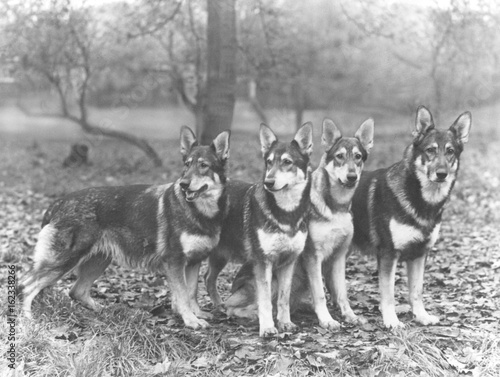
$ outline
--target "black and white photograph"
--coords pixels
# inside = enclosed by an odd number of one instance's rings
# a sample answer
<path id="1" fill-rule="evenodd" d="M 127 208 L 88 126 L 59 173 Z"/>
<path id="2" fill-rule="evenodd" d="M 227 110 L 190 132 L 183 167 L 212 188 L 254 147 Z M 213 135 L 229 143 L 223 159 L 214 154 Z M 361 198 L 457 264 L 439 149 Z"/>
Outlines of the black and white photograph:
<path id="1" fill-rule="evenodd" d="M 172 376 L 479 377 L 500 377 L 500 19 L 500 3 L 494 0 L 4 0 L 0 1 L 0 299 L 1 377 L 163 377 Z"/>

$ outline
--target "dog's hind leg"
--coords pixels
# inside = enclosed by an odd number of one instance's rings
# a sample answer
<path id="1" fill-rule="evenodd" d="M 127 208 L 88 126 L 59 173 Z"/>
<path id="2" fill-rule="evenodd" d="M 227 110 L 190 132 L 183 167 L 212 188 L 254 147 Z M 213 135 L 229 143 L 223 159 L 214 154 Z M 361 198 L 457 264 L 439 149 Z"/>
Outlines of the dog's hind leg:
<path id="1" fill-rule="evenodd" d="M 47 267 L 30 271 L 25 282 L 21 283 L 20 290 L 23 297 L 23 302 L 22 307 L 25 317 L 32 318 L 32 310 L 31 308 L 34 298 L 45 288 L 52 285 L 72 268 L 67 268 L 61 269 L 56 266 L 52 267 Z"/>
<path id="2" fill-rule="evenodd" d="M 379 287 L 381 298 L 380 309 L 382 313 L 384 326 L 387 328 L 399 328 L 404 326 L 399 320 L 396 314 L 395 307 L 395 299 L 394 295 L 395 285 L 395 277 L 398 259 L 398 256 L 391 253 L 387 253 L 388 255 L 379 255 L 378 260 L 378 265 Z"/>
<path id="3" fill-rule="evenodd" d="M 81 303 L 85 307 L 91 310 L 98 311 L 101 306 L 90 297 L 90 290 L 93 283 L 104 271 L 111 262 L 111 258 L 103 254 L 95 254 L 80 262 L 76 269 L 76 273 L 78 277 L 69 294 L 71 298 Z"/>
<path id="4" fill-rule="evenodd" d="M 214 307 L 219 308 L 223 307 L 222 301 L 217 288 L 217 279 L 220 273 L 224 268 L 228 262 L 226 258 L 220 255 L 218 255 L 215 249 L 210 256 L 208 260 L 208 267 L 207 271 L 205 275 L 205 282 L 206 288 Z"/>
<path id="5" fill-rule="evenodd" d="M 426 255 L 421 257 L 407 262 L 408 283 L 409 293 L 409 299 L 412 310 L 415 317 L 415 321 L 423 325 L 431 325 L 439 323 L 439 318 L 436 316 L 428 314 L 424 307 L 423 298 L 423 284 Z"/>
<path id="6" fill-rule="evenodd" d="M 212 319 L 213 317 L 211 313 L 203 311 L 200 308 L 197 300 L 199 272 L 201 263 L 190 265 L 189 263 L 186 267 L 186 280 L 189 293 L 190 306 L 195 315 L 200 318 L 207 319 Z"/>

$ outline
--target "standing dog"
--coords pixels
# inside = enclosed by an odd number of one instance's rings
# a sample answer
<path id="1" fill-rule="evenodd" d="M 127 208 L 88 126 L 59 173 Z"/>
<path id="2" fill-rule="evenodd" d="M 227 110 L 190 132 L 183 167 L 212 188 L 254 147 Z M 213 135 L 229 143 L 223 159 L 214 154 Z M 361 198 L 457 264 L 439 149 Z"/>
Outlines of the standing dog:
<path id="1" fill-rule="evenodd" d="M 309 232 L 304 251 L 299 258 L 293 279 L 291 305 L 292 310 L 302 303 L 303 299 L 310 293 L 313 299 L 313 305 L 321 327 L 333 330 L 340 328 L 340 324 L 332 318 L 328 310 L 323 286 L 322 271 L 333 301 L 340 307 L 341 313 L 349 322 L 363 322 L 363 320 L 355 315 L 348 302 L 345 280 L 345 266 L 353 234 L 353 222 L 350 210 L 352 198 L 360 178 L 366 158 L 373 145 L 374 123 L 372 119 L 365 120 L 353 137 L 344 137 L 332 120 L 325 119 L 323 123 L 322 142 L 325 152 L 318 167 L 312 174 L 311 201 L 308 216 L 309 222 L 308 226 Z M 250 264 L 246 263 L 239 271 L 232 286 L 232 294 L 226 303 L 235 315 L 243 317 L 255 317 L 255 287 L 253 283 L 253 273 Z M 275 296 L 277 289 L 273 289 Z"/>
<path id="2" fill-rule="evenodd" d="M 306 214 L 309 207 L 310 186 L 311 188 L 309 160 L 312 149 L 312 124 L 306 123 L 297 132 L 293 140 L 289 143 L 279 142 L 275 134 L 266 125 L 261 125 L 260 136 L 261 148 L 266 168 L 263 181 L 250 186 L 240 182 L 230 183 L 228 187 L 229 205 L 228 215 L 224 221 L 220 243 L 209 259 L 210 268 L 206 277 L 207 288 L 215 305 L 221 302 L 215 285 L 218 274 L 229 260 L 249 261 L 255 277 L 260 336 L 268 336 L 278 333 L 273 320 L 271 289 L 273 271 L 277 276 L 279 295 L 277 306 L 277 321 L 279 331 L 290 331 L 296 327 L 290 320 L 289 300 L 292 276 L 296 260 L 304 248 L 307 234 Z M 232 311 L 231 303 L 226 302 L 229 315 Z"/>
<path id="3" fill-rule="evenodd" d="M 318 167 L 313 173 L 311 195 L 311 208 L 309 216 L 309 237 L 294 278 L 304 283 L 296 284 L 298 288 L 307 286 L 306 281 L 308 281 L 312 298 L 313 307 L 321 327 L 333 330 L 340 328 L 340 324 L 332 318 L 327 308 L 322 276 L 322 271 L 332 300 L 340 309 L 342 316 L 349 322 L 353 323 L 364 321 L 355 315 L 349 304 L 345 279 L 346 259 L 349 253 L 353 234 L 353 222 L 350 209 L 352 198 L 359 181 L 364 164 L 373 145 L 374 123 L 371 118 L 361 124 L 354 137 L 343 137 L 336 125 L 330 119 L 325 119 L 323 123 L 322 143 L 325 148 L 325 152 Z"/>
<path id="4" fill-rule="evenodd" d="M 440 130 L 435 127 L 431 113 L 422 105 L 417 111 L 413 143 L 406 148 L 403 159 L 390 167 L 364 173 L 353 199 L 354 231 L 353 244 L 362 250 L 375 253 L 378 259 L 379 286 L 381 295 L 381 309 L 384 325 L 390 329 L 403 326 L 396 316 L 394 294 L 395 274 L 398 260 L 406 261 L 408 274 L 409 298 L 413 313 L 417 322 L 424 325 L 435 324 L 439 321 L 438 317 L 428 314 L 422 300 L 424 269 L 427 254 L 436 241 L 438 237 L 443 210 L 457 177 L 460 155 L 468 139 L 471 126 L 471 113 L 462 113 L 448 130 Z"/>
<path id="5" fill-rule="evenodd" d="M 98 305 L 90 296 L 91 286 L 113 259 L 124 265 L 165 271 L 172 294 L 172 307 L 182 318 L 186 326 L 193 328 L 204 328 L 209 325 L 204 319 L 210 316 L 200 310 L 191 292 L 195 293 L 200 263 L 218 243 L 225 202 L 225 167 L 229 152 L 229 130 L 220 133 L 210 146 L 200 146 L 191 130 L 184 126 L 181 130 L 180 144 L 184 165 L 183 176 L 174 183 L 158 186 L 138 185 L 115 187 L 90 188 L 70 194 L 54 203 L 45 214 L 34 256 L 34 267 L 23 280 L 20 287 L 24 296 L 23 309 L 26 316 L 31 318 L 31 304 L 36 295 L 43 289 L 53 284 L 64 275 L 75 268 L 78 278 L 70 292 L 70 296 L 91 310 L 98 310 Z"/>

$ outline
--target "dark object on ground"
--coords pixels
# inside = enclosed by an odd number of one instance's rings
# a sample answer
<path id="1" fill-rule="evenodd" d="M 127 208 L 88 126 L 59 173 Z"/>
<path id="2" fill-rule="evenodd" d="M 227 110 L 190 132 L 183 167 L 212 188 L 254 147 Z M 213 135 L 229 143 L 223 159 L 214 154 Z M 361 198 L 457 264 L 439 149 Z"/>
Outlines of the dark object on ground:
<path id="1" fill-rule="evenodd" d="M 64 159 L 63 163 L 63 167 L 77 167 L 88 164 L 88 153 L 89 149 L 87 145 L 78 143 L 72 145 L 71 150 L 69 156 Z"/>

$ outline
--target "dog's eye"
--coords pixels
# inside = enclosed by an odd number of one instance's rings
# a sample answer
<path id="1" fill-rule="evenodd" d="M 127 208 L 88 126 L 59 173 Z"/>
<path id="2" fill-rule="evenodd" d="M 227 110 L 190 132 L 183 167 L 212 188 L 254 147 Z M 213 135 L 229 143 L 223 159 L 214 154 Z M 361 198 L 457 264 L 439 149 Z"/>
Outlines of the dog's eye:
<path id="1" fill-rule="evenodd" d="M 425 153 L 431 154 L 435 154 L 437 150 L 435 147 L 430 147 L 425 150 L 427 152 Z"/>
<path id="2" fill-rule="evenodd" d="M 453 155 L 455 151 L 454 150 L 453 148 L 449 147 L 446 149 L 446 154 L 451 155 Z"/>
<path id="3" fill-rule="evenodd" d="M 362 159 L 362 155 L 360 153 L 356 153 L 354 156 L 356 160 L 358 160 Z"/>
<path id="4" fill-rule="evenodd" d="M 344 159 L 344 155 L 343 153 L 339 153 L 335 155 L 335 159 L 336 157 L 338 160 L 342 160 Z"/>
<path id="5" fill-rule="evenodd" d="M 207 163 L 203 162 L 201 162 L 200 165 L 200 167 L 204 169 L 204 168 L 208 168 L 209 166 Z"/>
<path id="6" fill-rule="evenodd" d="M 288 166 L 292 164 L 292 161 L 288 159 L 284 159 L 282 162 L 283 165 Z"/>
<path id="7" fill-rule="evenodd" d="M 186 160 L 184 163 L 184 166 L 189 167 L 189 166 L 191 162 L 190 160 Z"/>
<path id="8" fill-rule="evenodd" d="M 273 161 L 271 159 L 267 159 L 266 161 L 267 165 L 271 165 Z"/>

